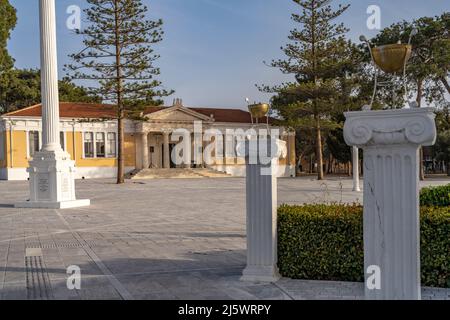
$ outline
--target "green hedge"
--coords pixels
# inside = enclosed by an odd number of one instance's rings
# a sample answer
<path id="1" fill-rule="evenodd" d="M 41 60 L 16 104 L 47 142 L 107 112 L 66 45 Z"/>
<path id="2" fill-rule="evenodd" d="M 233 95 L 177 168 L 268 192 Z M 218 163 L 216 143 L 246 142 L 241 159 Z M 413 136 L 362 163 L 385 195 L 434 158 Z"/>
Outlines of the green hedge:
<path id="1" fill-rule="evenodd" d="M 450 183 L 449 185 L 422 188 L 420 192 L 420 204 L 423 206 L 450 206 Z"/>
<path id="2" fill-rule="evenodd" d="M 298 279 L 330 280 L 345 281 L 364 281 L 364 276 L 362 207 L 358 205 L 317 205 L 290 206 L 284 205 L 279 208 L 278 231 L 278 266 L 283 276 Z M 450 287 L 450 207 L 421 207 L 421 258 L 422 284 L 426 286 L 441 287 Z"/>

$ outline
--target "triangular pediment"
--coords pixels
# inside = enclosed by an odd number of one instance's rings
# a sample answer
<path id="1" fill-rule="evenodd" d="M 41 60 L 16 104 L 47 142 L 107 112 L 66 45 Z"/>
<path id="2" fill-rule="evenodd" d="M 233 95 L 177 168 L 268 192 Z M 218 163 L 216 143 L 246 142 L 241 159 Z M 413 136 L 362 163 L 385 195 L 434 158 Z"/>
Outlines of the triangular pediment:
<path id="1" fill-rule="evenodd" d="M 211 118 L 202 114 L 189 109 L 188 108 L 176 106 L 177 107 L 172 107 L 148 114 L 146 116 L 149 120 L 166 121 L 188 122 L 199 121 L 211 121 Z"/>

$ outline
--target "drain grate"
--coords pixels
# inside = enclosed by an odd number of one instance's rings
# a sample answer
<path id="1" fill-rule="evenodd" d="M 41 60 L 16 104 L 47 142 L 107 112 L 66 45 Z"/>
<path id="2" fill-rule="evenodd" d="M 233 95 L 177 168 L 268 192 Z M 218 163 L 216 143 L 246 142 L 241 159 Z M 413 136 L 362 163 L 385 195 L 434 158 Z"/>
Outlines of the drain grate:
<path id="1" fill-rule="evenodd" d="M 97 244 L 93 241 L 86 241 L 87 244 L 83 244 L 79 242 L 68 242 L 48 243 L 41 243 L 37 242 L 33 243 L 27 243 L 26 246 L 28 248 L 36 248 L 47 249 L 68 248 L 81 248 L 87 246 L 85 245 L 91 246 L 91 247 L 96 245 Z"/>
<path id="2" fill-rule="evenodd" d="M 46 300 L 53 299 L 53 295 L 51 287 L 50 280 L 43 261 L 42 254 L 42 250 L 38 248 L 27 248 L 26 251 L 25 261 L 26 271 L 26 279 L 27 299 L 32 300 Z"/>

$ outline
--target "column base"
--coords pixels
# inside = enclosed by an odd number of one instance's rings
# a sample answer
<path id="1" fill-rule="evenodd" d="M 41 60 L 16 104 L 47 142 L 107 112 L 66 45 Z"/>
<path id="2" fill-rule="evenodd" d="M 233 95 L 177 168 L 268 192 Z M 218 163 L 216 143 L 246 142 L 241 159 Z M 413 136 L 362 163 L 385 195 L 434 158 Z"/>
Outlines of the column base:
<path id="1" fill-rule="evenodd" d="M 88 199 L 82 199 L 80 200 L 75 200 L 56 202 L 48 202 L 40 201 L 42 202 L 34 201 L 29 201 L 18 203 L 15 204 L 15 208 L 31 208 L 54 209 L 63 209 L 81 207 L 89 206 L 90 204 L 90 200 Z"/>
<path id="2" fill-rule="evenodd" d="M 278 267 L 268 266 L 261 266 L 257 267 L 253 266 L 251 267 L 247 267 L 244 269 L 242 277 L 240 279 L 241 281 L 252 282 L 277 282 L 281 277 L 278 271 Z"/>
<path id="3" fill-rule="evenodd" d="M 28 169 L 30 180 L 30 196 L 28 201 L 20 202 L 15 205 L 16 208 L 34 208 L 57 209 L 61 209 L 88 206 L 90 205 L 90 200 L 77 200 L 75 194 L 74 172 L 75 173 L 74 161 L 70 160 L 70 155 L 62 150 L 56 150 L 54 151 L 41 151 L 35 154 Z"/>

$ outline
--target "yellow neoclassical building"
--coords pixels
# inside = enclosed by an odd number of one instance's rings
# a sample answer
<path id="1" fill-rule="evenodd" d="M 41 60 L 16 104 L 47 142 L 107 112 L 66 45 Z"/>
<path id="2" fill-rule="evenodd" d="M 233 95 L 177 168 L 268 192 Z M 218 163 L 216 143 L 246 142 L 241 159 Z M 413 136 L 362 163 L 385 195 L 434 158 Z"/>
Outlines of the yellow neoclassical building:
<path id="1" fill-rule="evenodd" d="M 125 164 L 127 173 L 136 169 L 157 168 L 173 168 L 177 167 L 170 158 L 170 152 L 175 145 L 171 138 L 172 131 L 181 128 L 186 129 L 193 134 L 195 125 L 201 125 L 202 130 L 215 129 L 222 131 L 239 129 L 246 130 L 254 127 L 249 113 L 239 109 L 193 108 L 183 106 L 181 100 L 177 99 L 172 107 L 147 107 L 144 113 L 148 122 L 125 120 Z M 68 152 L 75 161 L 76 169 L 76 178 L 115 178 L 117 162 L 117 123 L 114 119 L 115 111 L 111 105 L 60 102 L 60 137 L 62 148 Z M 0 116 L 0 180 L 28 180 L 27 166 L 34 153 L 40 149 L 42 137 L 41 130 L 41 104 L 25 108 Z M 235 176 L 245 175 L 244 161 L 235 156 L 233 141 L 223 141 L 225 153 L 224 159 L 204 166 Z M 279 176 L 295 176 L 295 134 L 278 127 L 281 137 L 287 144 L 287 158 L 281 159 Z"/>

